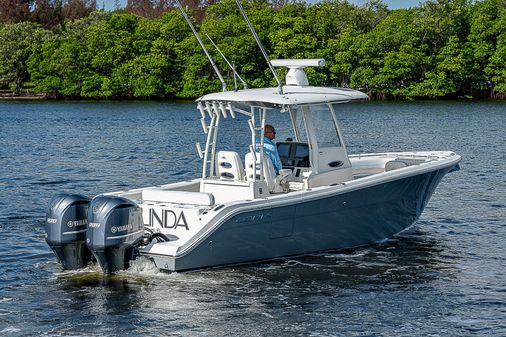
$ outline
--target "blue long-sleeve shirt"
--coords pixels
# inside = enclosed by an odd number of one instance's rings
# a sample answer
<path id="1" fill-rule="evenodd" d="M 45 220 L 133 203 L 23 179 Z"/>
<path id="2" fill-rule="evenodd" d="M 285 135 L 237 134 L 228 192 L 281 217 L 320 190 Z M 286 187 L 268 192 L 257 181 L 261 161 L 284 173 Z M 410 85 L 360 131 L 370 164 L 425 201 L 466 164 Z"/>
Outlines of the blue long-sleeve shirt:
<path id="1" fill-rule="evenodd" d="M 276 172 L 276 174 L 279 174 L 279 172 L 282 168 L 282 163 L 278 153 L 276 144 L 273 141 L 266 137 L 264 137 L 264 154 L 270 158 L 272 162 Z"/>

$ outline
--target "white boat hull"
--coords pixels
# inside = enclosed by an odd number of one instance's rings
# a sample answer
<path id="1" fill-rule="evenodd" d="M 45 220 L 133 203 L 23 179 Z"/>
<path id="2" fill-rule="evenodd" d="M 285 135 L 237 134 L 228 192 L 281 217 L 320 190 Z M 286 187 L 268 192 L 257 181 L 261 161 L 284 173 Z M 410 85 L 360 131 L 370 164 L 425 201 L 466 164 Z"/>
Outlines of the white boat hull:
<path id="1" fill-rule="evenodd" d="M 180 245 L 173 243 L 159 243 L 142 252 L 151 258 L 160 270 L 178 271 L 258 261 L 328 250 L 341 249 L 370 244 L 389 238 L 411 226 L 419 217 L 437 186 L 445 174 L 454 169 L 460 160 L 459 156 L 449 152 L 438 152 L 434 159 L 399 169 L 371 175 L 333 186 L 326 186 L 253 201 L 234 202 L 220 206 L 218 210 L 209 211 L 212 215 L 195 236 Z M 373 166 L 367 168 L 367 162 L 382 156 L 390 157 L 394 154 L 350 156 L 356 167 L 357 174 L 363 174 L 368 170 L 374 170 Z M 428 157 L 428 153 L 411 154 L 412 158 Z M 395 154 L 405 157 L 409 154 Z"/>

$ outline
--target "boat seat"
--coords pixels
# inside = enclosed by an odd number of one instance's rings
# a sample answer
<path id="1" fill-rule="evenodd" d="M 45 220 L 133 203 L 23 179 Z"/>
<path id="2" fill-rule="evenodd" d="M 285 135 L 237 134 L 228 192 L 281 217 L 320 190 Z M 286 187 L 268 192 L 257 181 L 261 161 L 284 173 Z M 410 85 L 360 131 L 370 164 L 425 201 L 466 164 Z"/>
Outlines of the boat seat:
<path id="1" fill-rule="evenodd" d="M 288 178 L 291 176 L 292 172 L 290 169 L 282 169 L 279 173 L 279 175 L 276 175 L 274 167 L 270 158 L 263 154 L 263 171 L 266 183 L 269 189 L 269 192 L 274 194 L 277 193 L 284 193 L 289 191 Z M 256 174 L 256 179 L 260 179 L 260 173 L 258 169 L 255 172 L 253 160 L 253 154 L 250 152 L 245 155 L 246 173 L 246 181 L 253 181 L 254 177 L 254 174 Z M 256 153 L 257 162 L 259 159 L 259 153 Z"/>
<path id="2" fill-rule="evenodd" d="M 217 173 L 218 177 L 222 180 L 244 181 L 245 173 L 244 168 L 242 162 L 238 153 L 233 151 L 219 151 L 216 156 L 216 161 Z"/>
<path id="3" fill-rule="evenodd" d="M 171 190 L 164 190 L 157 188 L 150 188 L 142 190 L 142 200 L 147 201 L 170 203 L 193 205 L 202 206 L 213 206 L 215 203 L 215 199 L 212 193 L 198 192 L 177 191 Z"/>

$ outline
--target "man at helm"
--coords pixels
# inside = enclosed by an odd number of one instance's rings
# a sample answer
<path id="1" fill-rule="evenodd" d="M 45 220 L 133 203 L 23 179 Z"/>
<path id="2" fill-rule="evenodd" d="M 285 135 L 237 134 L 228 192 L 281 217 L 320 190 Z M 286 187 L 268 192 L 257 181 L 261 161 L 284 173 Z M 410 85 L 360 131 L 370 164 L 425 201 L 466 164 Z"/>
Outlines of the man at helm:
<path id="1" fill-rule="evenodd" d="M 275 129 L 272 125 L 266 124 L 264 130 L 264 154 L 268 156 L 272 162 L 277 176 L 282 168 L 282 164 L 278 153 L 276 144 L 272 141 L 275 139 L 276 132 Z"/>

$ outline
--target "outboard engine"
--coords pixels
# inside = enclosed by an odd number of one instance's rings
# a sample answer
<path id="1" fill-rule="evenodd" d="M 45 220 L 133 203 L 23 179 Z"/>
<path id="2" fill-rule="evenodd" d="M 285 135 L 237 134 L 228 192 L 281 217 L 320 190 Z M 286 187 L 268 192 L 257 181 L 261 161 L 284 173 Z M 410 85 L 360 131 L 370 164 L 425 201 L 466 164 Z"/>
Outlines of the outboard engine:
<path id="1" fill-rule="evenodd" d="M 75 194 L 62 193 L 54 196 L 47 211 L 46 218 L 46 241 L 55 254 L 65 270 L 73 270 L 85 267 L 91 260 L 91 253 L 88 249 L 85 242 L 88 220 L 88 209 L 91 199 L 86 196 Z"/>
<path id="2" fill-rule="evenodd" d="M 138 253 L 137 248 L 142 240 L 144 232 L 144 225 L 142 219 L 142 209 L 130 200 L 121 197 L 101 195 L 94 198 L 91 203 L 88 218 L 89 223 L 86 240 L 87 246 L 99 263 L 104 272 L 111 273 L 116 271 L 125 269 L 129 267 L 129 261 L 135 259 Z"/>

